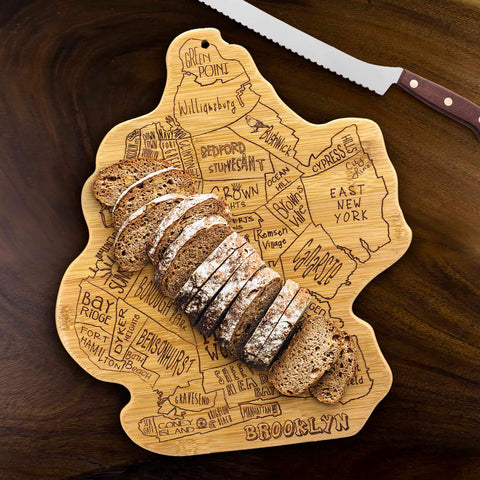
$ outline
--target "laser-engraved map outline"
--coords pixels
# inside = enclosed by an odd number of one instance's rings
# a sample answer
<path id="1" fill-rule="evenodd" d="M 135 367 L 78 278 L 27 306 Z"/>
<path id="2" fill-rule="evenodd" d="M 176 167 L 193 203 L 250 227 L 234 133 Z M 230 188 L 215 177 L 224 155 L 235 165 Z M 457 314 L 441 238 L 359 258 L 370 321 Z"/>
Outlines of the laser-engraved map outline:
<path id="1" fill-rule="evenodd" d="M 339 405 L 325 406 L 310 397 L 290 398 L 280 396 L 266 380 L 266 375 L 225 357 L 214 338 L 205 339 L 190 327 L 188 320 L 154 286 L 151 265 L 136 273 L 119 272 L 111 253 L 114 235 L 109 212 L 94 199 L 91 186 L 96 173 L 85 184 L 81 199 L 91 236 L 85 251 L 67 270 L 60 289 L 57 305 L 57 330 L 67 350 L 82 367 L 97 378 L 126 385 L 133 397 L 120 414 L 125 431 L 136 443 L 155 452 L 177 455 L 250 448 L 355 435 L 391 386 L 391 373 L 378 347 L 371 327 L 353 314 L 350 308 L 356 296 L 373 277 L 393 263 L 407 250 L 412 236 L 398 205 L 396 175 L 386 153 L 381 133 L 376 123 L 363 119 L 340 119 L 325 125 L 310 125 L 285 106 L 259 72 L 245 49 L 225 43 L 216 29 L 202 29 L 184 33 L 172 42 L 167 54 L 168 79 L 162 100 L 154 112 L 114 127 L 104 139 L 97 154 L 97 170 L 124 158 L 163 158 L 193 174 L 198 192 L 214 192 L 225 198 L 233 213 L 232 227 L 247 237 L 273 269 L 310 289 L 314 297 L 309 313 L 326 313 L 355 336 L 361 354 L 359 371 Z"/>

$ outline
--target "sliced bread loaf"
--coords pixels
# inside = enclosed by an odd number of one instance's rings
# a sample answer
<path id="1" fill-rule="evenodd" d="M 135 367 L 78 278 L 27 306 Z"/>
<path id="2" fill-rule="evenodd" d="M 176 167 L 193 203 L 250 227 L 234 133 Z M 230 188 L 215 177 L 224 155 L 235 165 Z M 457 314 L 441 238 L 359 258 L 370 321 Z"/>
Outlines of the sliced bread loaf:
<path id="1" fill-rule="evenodd" d="M 139 270 L 148 263 L 147 248 L 147 242 L 151 239 L 155 232 L 157 227 L 172 208 L 181 203 L 186 197 L 180 194 L 168 194 L 161 197 L 156 198 L 141 207 L 128 217 L 119 230 L 116 237 L 113 249 L 114 256 L 119 265 L 122 270 L 131 271 Z"/>
<path id="2" fill-rule="evenodd" d="M 228 308 L 246 283 L 258 270 L 265 267 L 265 264 L 260 256 L 255 252 L 244 261 L 240 265 L 227 281 L 215 297 L 204 311 L 196 327 L 202 335 L 207 336 L 212 335 L 220 323 Z"/>
<path id="3" fill-rule="evenodd" d="M 259 360 L 258 355 L 261 351 L 263 346 L 278 323 L 284 312 L 293 300 L 300 288 L 299 284 L 291 280 L 287 280 L 275 299 L 245 345 L 242 354 L 242 358 L 246 363 L 263 369 L 263 366 Z"/>
<path id="4" fill-rule="evenodd" d="M 190 276 L 198 267 L 225 238 L 232 233 L 232 229 L 228 225 L 226 219 L 220 216 L 216 215 L 203 218 L 186 227 L 178 237 L 169 245 L 157 267 L 158 273 L 159 287 L 165 295 L 175 298 L 181 288 Z"/>
<path id="5" fill-rule="evenodd" d="M 254 247 L 247 242 L 235 251 L 224 262 L 210 277 L 192 298 L 184 310 L 189 317 L 192 324 L 196 325 L 203 312 L 210 302 L 221 289 L 228 280 L 240 266 L 243 262 L 247 260 L 249 256 L 255 253 Z"/>
<path id="6" fill-rule="evenodd" d="M 158 227 L 152 239 L 149 243 L 148 254 L 153 263 L 156 264 L 167 247 L 181 232 L 186 226 L 207 215 L 220 215 L 225 217 L 228 221 L 230 218 L 230 212 L 225 201 L 214 194 L 201 194 L 188 197 L 171 211 L 165 217 Z"/>
<path id="7" fill-rule="evenodd" d="M 143 159 L 132 159 L 113 164 L 101 170 L 93 184 L 93 190 L 94 194 L 99 201 L 105 205 L 110 206 L 114 206 L 121 193 L 133 184 L 147 175 L 156 171 L 170 167 L 169 163 L 163 160 Z"/>
<path id="8" fill-rule="evenodd" d="M 303 318 L 303 314 L 307 308 L 311 300 L 311 296 L 306 289 L 301 288 L 290 303 L 278 322 L 265 342 L 257 355 L 257 366 L 260 368 L 267 368 L 274 360 L 283 347 L 287 344 L 289 339 Z"/>
<path id="9" fill-rule="evenodd" d="M 278 273 L 267 267 L 259 270 L 244 286 L 228 310 L 220 325 L 219 332 L 219 341 L 224 350 L 234 357 L 240 358 L 245 344 L 261 320 L 282 287 L 282 280 Z"/>
<path id="10" fill-rule="evenodd" d="M 139 208 L 155 198 L 171 193 L 177 193 L 189 195 L 194 194 L 194 186 L 192 177 L 187 173 L 174 167 L 170 167 L 149 174 L 133 184 L 124 191 L 119 197 L 112 211 L 115 228 L 119 228 L 126 219 L 130 215 Z"/>
<path id="11" fill-rule="evenodd" d="M 279 392 L 285 395 L 292 396 L 302 393 L 318 382 L 324 373 L 329 370 L 336 361 L 340 353 L 341 337 L 341 332 L 330 320 L 320 316 L 311 316 L 304 321 L 301 328 L 295 334 L 286 348 L 272 365 L 269 370 L 268 379 Z"/>
<path id="12" fill-rule="evenodd" d="M 220 243 L 205 260 L 191 275 L 186 282 L 181 288 L 175 299 L 175 305 L 182 310 L 184 310 L 189 301 L 217 269 L 232 253 L 246 243 L 246 239 L 235 232 L 233 232 Z"/>
<path id="13" fill-rule="evenodd" d="M 339 356 L 337 360 L 327 372 L 320 378 L 319 382 L 310 388 L 310 392 L 322 403 L 333 404 L 338 402 L 343 396 L 350 380 L 355 375 L 358 365 L 356 357 L 357 354 L 354 339 L 345 332 L 342 332 L 342 344 Z"/>

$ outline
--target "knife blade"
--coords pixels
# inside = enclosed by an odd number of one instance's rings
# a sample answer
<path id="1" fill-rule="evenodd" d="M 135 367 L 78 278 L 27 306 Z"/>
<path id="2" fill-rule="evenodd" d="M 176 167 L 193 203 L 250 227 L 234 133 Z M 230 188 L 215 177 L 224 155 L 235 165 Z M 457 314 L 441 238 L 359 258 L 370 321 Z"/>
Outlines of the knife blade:
<path id="1" fill-rule="evenodd" d="M 447 116 L 471 128 L 480 140 L 480 106 L 446 88 L 400 67 L 381 66 L 365 62 L 321 41 L 310 35 L 284 22 L 243 0 L 200 0 L 200 1 L 235 21 L 249 28 L 301 56 L 380 95 L 384 95 L 394 83 L 419 100 Z"/>

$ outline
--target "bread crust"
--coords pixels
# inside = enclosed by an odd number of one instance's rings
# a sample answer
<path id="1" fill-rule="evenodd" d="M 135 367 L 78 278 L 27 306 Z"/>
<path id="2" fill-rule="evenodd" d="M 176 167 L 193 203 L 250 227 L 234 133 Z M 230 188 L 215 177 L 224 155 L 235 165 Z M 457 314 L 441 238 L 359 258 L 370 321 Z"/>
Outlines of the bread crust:
<path id="1" fill-rule="evenodd" d="M 178 237 L 170 244 L 157 267 L 160 289 L 164 294 L 174 298 L 178 293 L 174 288 L 170 280 L 169 276 L 174 273 L 178 276 L 179 272 L 172 272 L 173 268 L 172 265 L 177 261 L 177 255 L 181 255 L 184 250 L 197 240 L 197 236 L 202 232 L 209 235 L 209 239 L 213 239 L 212 231 L 221 227 L 222 232 L 225 232 L 225 237 L 232 232 L 225 218 L 217 215 L 212 215 L 201 219 L 186 227 Z M 195 269 L 203 262 L 204 258 L 199 259 L 189 258 L 192 264 L 191 268 Z M 183 272 L 188 277 L 192 272 Z M 218 246 L 212 247 L 212 251 Z M 220 244 L 222 240 L 218 242 Z"/>
<path id="2" fill-rule="evenodd" d="M 133 271 L 138 270 L 148 263 L 148 257 L 146 254 L 147 243 L 149 236 L 137 238 L 135 242 L 126 241 L 126 237 L 130 234 L 134 233 L 140 229 L 145 218 L 155 214 L 157 210 L 173 208 L 178 204 L 183 201 L 186 197 L 180 194 L 168 194 L 161 197 L 158 197 L 139 208 L 126 219 L 118 231 L 114 243 L 113 250 L 114 256 L 121 269 L 127 271 Z M 150 218 L 150 223 L 152 227 L 162 221 L 161 218 L 155 219 Z M 148 235 L 154 235 L 154 231 Z"/>
<path id="3" fill-rule="evenodd" d="M 249 338 L 245 338 L 247 333 L 244 329 L 248 329 L 249 334 L 254 330 L 263 317 L 263 315 L 269 307 L 281 289 L 282 284 L 280 275 L 268 267 L 260 270 L 248 281 L 228 310 L 220 325 L 219 332 L 219 340 L 220 344 L 225 351 L 236 358 L 240 357 L 244 345 Z M 262 296 L 265 301 L 263 307 L 263 312 L 257 314 L 253 319 L 245 318 L 246 312 L 250 312 L 251 307 L 258 304 L 259 300 L 262 300 Z"/>
<path id="4" fill-rule="evenodd" d="M 225 201 L 211 192 L 210 194 L 199 194 L 188 197 L 168 213 L 158 227 L 148 247 L 148 256 L 154 264 L 158 263 L 159 259 L 169 243 L 174 240 L 174 232 L 179 231 L 189 224 L 194 222 L 201 215 L 223 215 L 228 222 L 231 216 L 229 210 Z"/>
<path id="5" fill-rule="evenodd" d="M 166 160 L 142 159 L 132 159 L 119 162 L 104 168 L 99 172 L 92 186 L 95 197 L 104 205 L 113 207 L 121 193 L 131 185 L 148 174 L 171 166 Z"/>
<path id="6" fill-rule="evenodd" d="M 325 372 L 329 370 L 336 361 L 340 352 L 341 332 L 329 319 L 319 316 L 312 316 L 304 320 L 301 328 L 295 334 L 286 348 L 270 367 L 268 375 L 269 380 L 280 393 L 289 396 L 293 396 L 304 392 L 317 383 Z"/>
<path id="7" fill-rule="evenodd" d="M 191 275 L 186 282 L 181 288 L 175 299 L 175 305 L 183 311 L 188 303 L 198 290 L 234 251 L 246 243 L 246 239 L 235 232 L 233 232 L 223 241 Z"/>
<path id="8" fill-rule="evenodd" d="M 171 167 L 153 172 L 142 178 L 124 190 L 118 198 L 112 210 L 112 215 L 115 227 L 118 229 L 128 216 L 143 205 L 157 197 L 170 193 L 194 194 L 194 188 L 193 179 L 191 175 L 175 167 Z M 182 188 L 177 188 L 176 181 L 184 183 Z"/>
<path id="9" fill-rule="evenodd" d="M 188 314 L 192 324 L 196 325 L 200 318 L 203 312 L 210 302 L 240 266 L 245 261 L 255 252 L 254 248 L 247 242 L 233 253 L 215 272 L 209 279 L 197 292 L 187 305 L 184 311 Z"/>
<path id="10" fill-rule="evenodd" d="M 339 356 L 337 360 L 332 366 L 330 370 L 325 373 L 315 385 L 310 388 L 310 393 L 322 403 L 331 404 L 338 403 L 344 395 L 350 380 L 356 373 L 358 366 L 357 356 L 358 354 L 354 339 L 345 332 L 342 332 L 342 344 Z"/>
<path id="11" fill-rule="evenodd" d="M 229 306 L 234 300 L 248 280 L 259 270 L 266 265 L 258 254 L 255 252 L 244 261 L 240 265 L 231 277 L 227 281 L 219 293 L 210 303 L 203 313 L 201 318 L 196 327 L 202 335 L 207 336 L 211 335 L 216 329 L 221 321 Z"/>
<path id="12" fill-rule="evenodd" d="M 242 359 L 247 363 L 253 366 L 257 366 L 257 354 L 258 354 L 285 310 L 293 299 L 300 287 L 297 283 L 288 279 L 287 280 L 273 302 L 245 345 L 242 354 Z"/>
<path id="13" fill-rule="evenodd" d="M 282 315 L 280 319 L 265 342 L 257 356 L 259 368 L 267 368 L 274 360 L 283 347 L 287 344 L 289 339 L 303 319 L 303 315 L 307 308 L 311 300 L 311 296 L 306 289 L 300 288 L 292 301 Z"/>

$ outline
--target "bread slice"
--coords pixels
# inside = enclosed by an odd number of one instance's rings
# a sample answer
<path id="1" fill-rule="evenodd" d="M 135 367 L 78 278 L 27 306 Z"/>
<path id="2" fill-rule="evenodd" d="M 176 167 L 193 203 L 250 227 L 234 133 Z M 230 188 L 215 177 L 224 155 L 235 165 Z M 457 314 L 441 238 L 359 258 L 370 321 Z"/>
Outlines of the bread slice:
<path id="1" fill-rule="evenodd" d="M 242 354 L 242 358 L 246 363 L 263 369 L 263 366 L 257 357 L 261 351 L 263 346 L 280 320 L 284 312 L 293 300 L 300 288 L 299 284 L 291 280 L 287 280 L 275 299 L 245 345 Z"/>
<path id="2" fill-rule="evenodd" d="M 161 197 L 156 198 L 138 209 L 123 223 L 118 232 L 114 244 L 113 251 L 115 259 L 122 270 L 131 271 L 135 271 L 140 269 L 147 264 L 148 260 L 147 249 L 147 242 L 151 239 L 155 232 L 157 227 L 172 208 L 181 203 L 186 197 L 180 194 L 168 194 Z"/>
<path id="3" fill-rule="evenodd" d="M 228 310 L 220 325 L 219 332 L 219 340 L 220 344 L 226 352 L 236 358 L 240 358 L 245 344 L 261 320 L 282 287 L 282 281 L 280 275 L 268 267 L 259 270 L 244 286 Z"/>
<path id="4" fill-rule="evenodd" d="M 334 404 L 340 401 L 346 390 L 349 382 L 356 372 L 358 364 L 356 357 L 357 353 L 354 339 L 345 332 L 342 332 L 342 344 L 339 357 L 330 369 L 320 378 L 319 382 L 310 388 L 310 391 L 321 403 Z"/>
<path id="5" fill-rule="evenodd" d="M 303 319 L 303 315 L 311 300 L 311 296 L 306 289 L 301 288 L 297 293 L 292 301 L 284 312 L 276 326 L 274 328 L 257 355 L 257 366 L 260 368 L 267 368 L 274 360 L 284 346 L 288 344 L 288 340 L 299 325 Z"/>
<path id="6" fill-rule="evenodd" d="M 186 227 L 179 236 L 168 247 L 157 267 L 158 272 L 157 279 L 162 293 L 173 298 L 176 297 L 180 289 L 185 283 L 189 277 L 196 269 L 226 237 L 232 233 L 232 229 L 228 225 L 226 219 L 220 216 L 216 215 L 203 218 Z"/>
<path id="7" fill-rule="evenodd" d="M 102 203 L 107 206 L 114 206 L 121 193 L 133 184 L 147 175 L 154 172 L 172 166 L 164 160 L 142 159 L 132 159 L 111 165 L 101 170 L 93 184 L 93 191 L 96 198 Z"/>
<path id="8" fill-rule="evenodd" d="M 207 215 L 221 215 L 230 220 L 230 212 L 225 201 L 214 194 L 201 194 L 188 197 L 182 203 L 178 205 L 166 216 L 158 227 L 149 245 L 148 254 L 154 265 L 157 264 L 159 259 L 167 247 L 181 232 L 186 226 Z"/>
<path id="9" fill-rule="evenodd" d="M 194 186 L 192 177 L 187 173 L 174 167 L 170 167 L 149 174 L 133 184 L 124 191 L 119 197 L 112 211 L 115 228 L 119 229 L 126 218 L 143 205 L 156 198 L 171 193 L 178 193 L 188 195 L 194 194 Z"/>
<path id="10" fill-rule="evenodd" d="M 255 253 L 254 247 L 247 242 L 243 246 L 236 250 L 213 274 L 197 292 L 190 301 L 184 310 L 189 317 L 192 324 L 196 325 L 206 307 L 221 289 L 228 280 L 241 265 L 244 261 L 248 260 L 248 257 Z"/>
<path id="11" fill-rule="evenodd" d="M 341 342 L 341 332 L 331 321 L 324 317 L 318 316 L 311 316 L 306 319 L 291 340 L 289 344 L 269 369 L 268 378 L 275 388 L 283 395 L 292 396 L 302 393 L 317 383 L 325 372 L 329 370 L 339 357 Z"/>
<path id="12" fill-rule="evenodd" d="M 184 310 L 189 301 L 224 261 L 236 250 L 246 243 L 246 239 L 233 231 L 229 236 L 224 239 L 206 259 L 190 276 L 186 282 L 181 288 L 175 299 L 175 304 L 179 309 Z"/>
<path id="13" fill-rule="evenodd" d="M 212 335 L 220 323 L 230 305 L 234 300 L 248 280 L 259 270 L 266 266 L 259 254 L 255 252 L 244 261 L 240 265 L 227 281 L 215 297 L 209 304 L 203 313 L 196 327 L 202 335 L 207 336 Z"/>

